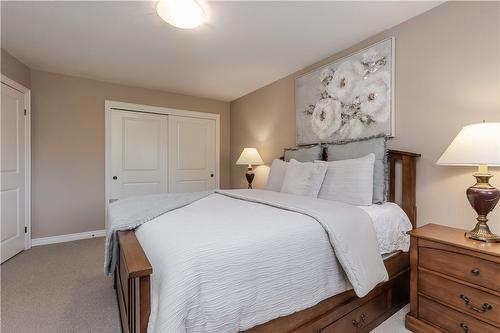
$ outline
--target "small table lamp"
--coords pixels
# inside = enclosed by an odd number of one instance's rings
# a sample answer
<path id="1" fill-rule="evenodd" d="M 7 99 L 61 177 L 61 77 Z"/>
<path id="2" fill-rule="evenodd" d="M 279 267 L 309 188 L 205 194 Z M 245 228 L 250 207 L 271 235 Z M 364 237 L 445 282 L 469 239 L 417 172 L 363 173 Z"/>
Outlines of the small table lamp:
<path id="1" fill-rule="evenodd" d="M 248 182 L 248 188 L 251 189 L 253 185 L 251 185 L 255 175 L 252 170 L 252 165 L 260 165 L 264 164 L 264 163 L 256 148 L 244 148 L 244 149 L 236 163 L 238 165 L 248 165 L 248 169 L 246 173 L 246 178 Z"/>
<path id="2" fill-rule="evenodd" d="M 500 166 L 500 122 L 494 122 L 486 123 L 482 123 L 469 125 L 464 127 L 455 138 L 437 162 L 440 165 L 469 166 L 478 166 L 478 172 L 473 175 L 476 179 L 476 184 L 468 188 L 466 192 L 469 202 L 478 214 L 477 223 L 474 229 L 466 233 L 466 237 L 486 242 L 500 242 L 500 236 L 493 234 L 490 230 L 487 224 L 487 215 L 495 206 L 499 200 L 500 196 L 500 192 L 489 183 L 489 179 L 494 175 L 488 173 L 488 166 Z"/>

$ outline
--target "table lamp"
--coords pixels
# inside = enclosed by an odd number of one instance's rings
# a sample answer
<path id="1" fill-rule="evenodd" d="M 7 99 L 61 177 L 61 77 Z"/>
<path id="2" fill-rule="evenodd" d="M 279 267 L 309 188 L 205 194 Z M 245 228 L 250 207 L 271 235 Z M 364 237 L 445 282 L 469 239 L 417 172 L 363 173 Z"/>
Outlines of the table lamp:
<path id="1" fill-rule="evenodd" d="M 478 166 L 478 171 L 473 175 L 476 179 L 476 184 L 468 188 L 466 192 L 468 200 L 478 215 L 476 227 L 464 235 L 469 238 L 486 242 L 500 242 L 500 236 L 493 234 L 490 230 L 487 224 L 487 215 L 495 206 L 499 200 L 500 196 L 500 192 L 489 183 L 489 179 L 494 175 L 488 173 L 488 166 L 500 166 L 500 122 L 484 122 L 465 126 L 458 134 L 437 162 L 440 165 L 465 166 Z"/>
<path id="2" fill-rule="evenodd" d="M 246 177 L 248 184 L 248 188 L 251 189 L 252 187 L 252 182 L 255 176 L 252 170 L 252 165 L 260 165 L 264 164 L 264 163 L 256 148 L 244 148 L 244 149 L 236 163 L 238 165 L 249 165 L 246 173 Z"/>

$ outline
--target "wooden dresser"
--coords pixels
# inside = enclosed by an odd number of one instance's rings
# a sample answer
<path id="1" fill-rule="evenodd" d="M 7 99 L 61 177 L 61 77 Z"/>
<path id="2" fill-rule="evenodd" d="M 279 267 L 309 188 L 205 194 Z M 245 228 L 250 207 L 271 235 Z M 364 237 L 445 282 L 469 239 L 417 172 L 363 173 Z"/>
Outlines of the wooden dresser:
<path id="1" fill-rule="evenodd" d="M 500 243 L 489 244 L 465 238 L 463 230 L 432 224 L 411 231 L 411 244 L 410 255 L 411 271 L 410 312 L 406 317 L 406 327 L 413 332 L 489 333 L 500 333 Z"/>

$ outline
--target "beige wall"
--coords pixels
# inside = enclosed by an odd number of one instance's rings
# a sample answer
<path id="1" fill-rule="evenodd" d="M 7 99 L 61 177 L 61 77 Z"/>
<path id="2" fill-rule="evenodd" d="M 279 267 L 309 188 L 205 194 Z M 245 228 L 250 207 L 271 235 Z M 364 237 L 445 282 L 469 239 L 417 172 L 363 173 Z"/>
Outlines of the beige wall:
<path id="1" fill-rule="evenodd" d="M 31 80 L 32 96 L 32 237 L 34 238 L 104 229 L 104 182 L 105 150 L 104 103 L 105 99 L 205 112 L 221 114 L 221 148 L 220 152 L 221 178 L 221 187 L 229 188 L 229 103 L 177 94 L 125 86 L 32 70 Z"/>
<path id="2" fill-rule="evenodd" d="M 1 49 L 1 73 L 11 79 L 19 83 L 28 88 L 30 88 L 31 84 L 30 75 L 30 69 L 3 49 Z"/>
<path id="3" fill-rule="evenodd" d="M 340 58 L 389 36 L 396 36 L 396 137 L 389 141 L 389 147 L 421 153 L 417 168 L 418 225 L 431 222 L 465 228 L 473 227 L 475 216 L 465 196 L 465 189 L 473 183 L 473 168 L 465 168 L 437 166 L 435 162 L 463 125 L 483 121 L 500 121 L 500 2 L 483 3 L 449 2 L 360 43 L 331 57 L 249 94 L 231 103 L 231 185 L 236 188 L 245 186 L 244 167 L 235 166 L 235 162 L 243 147 L 256 146 L 267 164 L 281 155 L 283 147 L 294 146 L 295 138 L 294 82 L 295 77 L 336 59 Z M 500 234 L 500 205 L 489 217 L 494 230 Z M 258 167 L 255 181 L 259 187 L 265 184 L 266 168 Z M 496 169 L 492 184 L 500 189 L 500 171 Z"/>

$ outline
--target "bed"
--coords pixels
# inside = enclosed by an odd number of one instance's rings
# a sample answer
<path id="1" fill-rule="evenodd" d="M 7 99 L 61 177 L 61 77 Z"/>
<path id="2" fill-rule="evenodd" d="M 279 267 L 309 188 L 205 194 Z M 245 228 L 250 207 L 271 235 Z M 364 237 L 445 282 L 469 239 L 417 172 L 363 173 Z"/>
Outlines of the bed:
<path id="1" fill-rule="evenodd" d="M 409 288 L 409 256 L 407 252 L 391 251 L 390 255 L 385 256 L 383 263 L 388 273 L 387 281 L 379 284 L 363 297 L 358 297 L 349 284 L 339 287 L 337 282 L 335 290 L 326 288 L 328 293 L 335 296 L 325 297 L 324 290 L 308 299 L 310 304 L 301 304 L 300 310 L 287 315 L 273 314 L 273 319 L 263 322 L 246 323 L 248 330 L 240 329 L 247 332 L 368 332 L 408 302 Z M 150 243 L 145 241 L 146 229 L 151 229 L 148 233 L 160 232 L 154 228 L 161 227 L 162 223 L 149 222 L 146 227 L 135 231 L 122 231 L 118 233 L 118 257 L 114 277 L 122 327 L 123 332 L 147 332 L 150 315 L 154 322 L 159 302 L 151 297 L 153 267 L 150 262 L 159 262 L 160 258 L 155 258 Z M 388 201 L 395 202 L 396 184 L 401 185 L 401 199 L 399 204 L 408 217 L 414 228 L 416 219 L 415 195 L 416 163 L 417 154 L 391 150 L 388 152 L 390 172 Z M 396 179 L 396 165 L 400 161 L 402 166 L 399 180 Z M 201 201 L 192 205 L 210 205 L 214 203 Z M 304 241 L 304 246 L 312 242 L 297 238 L 297 242 Z M 167 214 L 169 219 L 175 218 L 175 214 Z M 368 212 L 373 219 L 377 212 Z M 303 222 L 297 221 L 297 225 L 304 226 Z M 319 280 L 321 284 L 329 285 L 325 281 Z M 227 198 L 217 198 L 217 200 L 230 200 Z M 288 237 L 295 235 L 290 231 Z M 253 209 L 245 203 L 247 209 Z M 145 256 L 148 251 L 151 258 Z M 192 209 L 203 209 L 196 206 Z M 211 200 L 215 200 L 213 195 Z"/>

